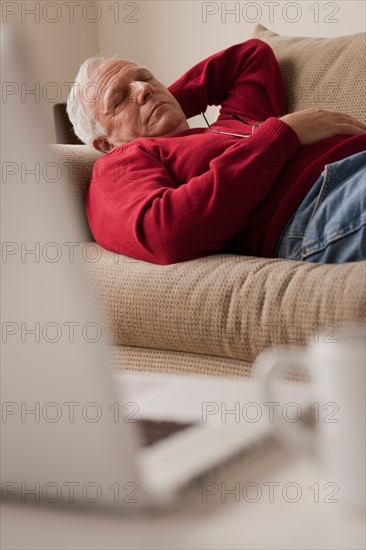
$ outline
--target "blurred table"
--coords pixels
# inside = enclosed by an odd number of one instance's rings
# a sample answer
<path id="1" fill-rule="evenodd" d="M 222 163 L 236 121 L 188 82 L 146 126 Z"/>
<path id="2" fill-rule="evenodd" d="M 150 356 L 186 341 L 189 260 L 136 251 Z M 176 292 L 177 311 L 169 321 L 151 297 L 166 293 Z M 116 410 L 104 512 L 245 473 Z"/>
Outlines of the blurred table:
<path id="1" fill-rule="evenodd" d="M 121 511 L 117 513 L 62 510 L 54 505 L 3 504 L 1 514 L 1 548 L 9 549 L 140 549 L 279 549 L 365 549 L 365 519 L 344 509 L 341 503 L 341 490 L 335 492 L 336 482 L 325 478 L 313 460 L 297 457 L 275 444 L 271 451 L 261 455 L 234 472 L 218 475 L 210 491 L 217 489 L 216 494 L 203 496 L 201 485 L 197 489 L 195 499 L 188 504 L 167 513 L 147 513 L 139 514 Z"/>

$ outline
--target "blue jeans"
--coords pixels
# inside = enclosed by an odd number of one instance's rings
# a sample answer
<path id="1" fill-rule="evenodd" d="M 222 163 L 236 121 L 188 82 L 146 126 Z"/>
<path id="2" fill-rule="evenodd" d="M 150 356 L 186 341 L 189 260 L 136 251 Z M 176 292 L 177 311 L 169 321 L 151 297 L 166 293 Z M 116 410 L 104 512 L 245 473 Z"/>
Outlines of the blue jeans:
<path id="1" fill-rule="evenodd" d="M 326 263 L 339 263 L 366 260 L 366 152 L 362 151 L 334 163 L 325 165 L 324 170 L 293 215 L 287 224 L 278 241 L 276 247 L 275 256 L 292 260 Z"/>

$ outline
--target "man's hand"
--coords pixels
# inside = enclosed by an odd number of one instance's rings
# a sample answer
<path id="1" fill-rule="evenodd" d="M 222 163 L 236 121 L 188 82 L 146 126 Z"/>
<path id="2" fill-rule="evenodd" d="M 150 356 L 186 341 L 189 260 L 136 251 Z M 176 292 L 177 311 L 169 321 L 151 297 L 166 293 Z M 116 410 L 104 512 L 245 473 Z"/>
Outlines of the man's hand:
<path id="1" fill-rule="evenodd" d="M 301 145 L 308 145 L 336 135 L 354 135 L 366 133 L 366 125 L 350 116 L 345 113 L 333 112 L 317 108 L 312 108 L 291 113 L 278 118 L 290 126 L 295 131 L 299 138 Z"/>

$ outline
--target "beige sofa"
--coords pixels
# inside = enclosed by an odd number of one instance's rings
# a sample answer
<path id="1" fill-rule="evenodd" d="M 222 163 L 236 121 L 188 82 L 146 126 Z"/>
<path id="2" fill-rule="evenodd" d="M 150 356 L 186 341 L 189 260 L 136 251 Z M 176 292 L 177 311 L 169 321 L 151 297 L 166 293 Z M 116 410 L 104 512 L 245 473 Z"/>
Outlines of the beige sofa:
<path id="1" fill-rule="evenodd" d="M 91 275 L 104 310 L 113 341 L 110 349 L 117 368 L 130 370 L 227 376 L 256 376 L 252 364 L 259 352 L 269 347 L 283 345 L 302 346 L 325 330 L 329 336 L 336 335 L 341 324 L 351 322 L 364 323 L 366 316 L 366 262 L 339 264 L 321 264 L 220 254 L 166 266 L 151 264 L 107 251 L 95 244 L 85 263 Z M 306 38 L 279 36 L 257 23 L 251 36 L 269 43 L 280 64 L 286 87 L 287 113 L 316 105 L 334 111 L 343 111 L 366 123 L 365 33 L 335 38 Z M 91 170 L 98 153 L 86 146 L 58 145 L 52 147 L 61 164 L 68 167 L 75 193 L 79 200 L 84 198 Z"/>

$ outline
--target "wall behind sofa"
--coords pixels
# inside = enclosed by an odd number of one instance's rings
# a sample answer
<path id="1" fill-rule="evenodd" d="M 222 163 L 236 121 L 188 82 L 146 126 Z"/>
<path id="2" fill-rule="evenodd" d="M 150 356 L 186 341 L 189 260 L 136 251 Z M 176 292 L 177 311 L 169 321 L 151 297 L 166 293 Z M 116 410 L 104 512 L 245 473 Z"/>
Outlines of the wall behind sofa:
<path id="1" fill-rule="evenodd" d="M 1 1 L 1 20 L 4 25 L 8 24 L 16 28 L 26 50 L 29 74 L 33 81 L 31 85 L 25 86 L 19 83 L 19 101 L 39 102 L 43 108 L 45 118 L 47 126 L 49 142 L 55 142 L 55 134 L 53 116 L 53 107 L 55 103 L 66 101 L 70 86 L 80 65 L 85 58 L 94 54 L 97 47 L 97 40 L 96 23 L 89 22 L 85 15 L 91 18 L 93 14 L 92 10 L 82 13 L 82 2 L 52 1 L 45 0 L 41 1 L 25 0 L 27 1 Z"/>

